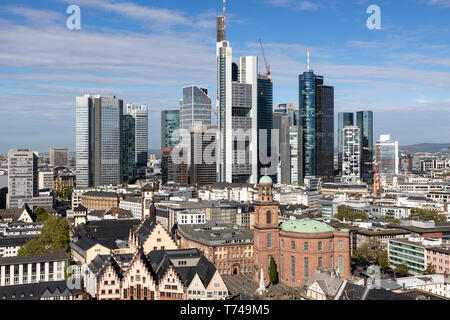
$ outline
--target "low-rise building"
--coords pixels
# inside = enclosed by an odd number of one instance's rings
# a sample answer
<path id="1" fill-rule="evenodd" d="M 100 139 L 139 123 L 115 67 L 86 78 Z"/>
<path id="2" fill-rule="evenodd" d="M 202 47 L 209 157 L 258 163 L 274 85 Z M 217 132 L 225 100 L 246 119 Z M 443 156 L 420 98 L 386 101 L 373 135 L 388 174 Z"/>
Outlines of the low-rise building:
<path id="1" fill-rule="evenodd" d="M 432 275 L 420 276 L 409 277 L 405 277 L 397 278 L 396 282 L 403 288 L 399 290 L 396 290 L 400 292 L 405 290 L 418 289 L 447 298 L 450 298 L 450 280 L 449 276 L 442 274 L 436 274 Z"/>
<path id="2" fill-rule="evenodd" d="M 89 191 L 81 195 L 81 205 L 82 205 L 89 210 L 104 210 L 106 211 L 114 207 L 119 207 L 119 203 L 120 199 L 118 194 L 113 192 L 93 191 Z"/>
<path id="3" fill-rule="evenodd" d="M 43 282 L 64 280 L 64 272 L 67 264 L 68 256 L 64 253 L 55 253 L 53 254 L 48 254 L 25 256 L 20 256 L 4 258 L 0 258 L 0 286 L 17 285 L 39 282 Z"/>
<path id="4" fill-rule="evenodd" d="M 83 289 L 81 288 L 69 288 L 65 279 L 60 281 L 53 281 L 7 286 L 0 286 L 0 300 L 84 300 Z"/>
<path id="5" fill-rule="evenodd" d="M 192 248 L 196 248 L 204 253 L 206 258 L 214 264 L 220 274 L 251 274 L 253 271 L 254 258 L 253 247 L 253 231 L 247 228 L 229 224 L 210 223 L 198 225 L 179 225 L 177 231 L 177 235 L 180 239 L 180 249 Z"/>
<path id="6" fill-rule="evenodd" d="M 142 219 L 143 217 L 142 198 L 140 197 L 127 197 L 122 200 L 120 200 L 119 207 L 120 208 L 125 210 L 129 210 L 132 212 L 134 220 L 135 219 Z"/>
<path id="7" fill-rule="evenodd" d="M 17 254 L 20 248 L 29 240 L 35 238 L 37 238 L 37 236 L 33 237 L 27 236 L 11 236 L 7 237 L 0 237 L 0 258 L 9 257 L 13 257 L 17 256 Z"/>

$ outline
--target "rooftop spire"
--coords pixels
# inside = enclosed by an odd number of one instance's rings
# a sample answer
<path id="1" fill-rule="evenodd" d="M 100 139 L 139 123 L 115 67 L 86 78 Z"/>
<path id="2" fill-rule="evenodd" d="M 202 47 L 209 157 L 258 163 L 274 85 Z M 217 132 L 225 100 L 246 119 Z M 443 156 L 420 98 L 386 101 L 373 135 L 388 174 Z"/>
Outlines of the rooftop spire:
<path id="1" fill-rule="evenodd" d="M 310 69 L 310 51 L 308 47 L 307 49 L 307 69 L 308 73 Z"/>

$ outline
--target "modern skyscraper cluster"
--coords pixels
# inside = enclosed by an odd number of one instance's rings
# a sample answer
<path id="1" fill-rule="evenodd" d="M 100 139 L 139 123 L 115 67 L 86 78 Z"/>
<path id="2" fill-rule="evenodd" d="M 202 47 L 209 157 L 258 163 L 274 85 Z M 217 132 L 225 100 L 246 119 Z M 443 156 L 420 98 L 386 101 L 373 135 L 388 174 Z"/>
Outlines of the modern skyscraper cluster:
<path id="1" fill-rule="evenodd" d="M 344 179 L 343 167 L 347 168 L 352 165 L 349 163 L 343 163 L 344 153 L 344 149 L 348 150 L 353 148 L 354 140 L 344 140 L 344 130 L 348 127 L 352 128 L 355 124 L 359 131 L 359 167 L 360 165 L 359 174 L 359 178 L 365 181 L 373 181 L 373 156 L 374 152 L 373 135 L 373 111 L 358 111 L 356 114 L 356 125 L 354 121 L 354 114 L 350 112 L 342 112 L 338 113 L 338 171 Z M 351 145 L 345 145 L 346 141 Z"/>
<path id="2" fill-rule="evenodd" d="M 124 117 L 123 101 L 113 96 L 87 95 L 76 97 L 76 154 L 77 164 L 76 171 L 78 187 L 87 187 L 112 184 L 116 185 L 122 183 L 124 177 L 129 179 L 135 169 L 138 160 L 145 163 L 147 158 L 147 136 L 147 109 L 144 105 L 134 109 L 132 105 L 127 106 L 127 117 Z M 129 139 L 134 139 L 134 150 L 132 150 L 133 142 Z M 135 165 L 133 165 L 133 153 Z"/>

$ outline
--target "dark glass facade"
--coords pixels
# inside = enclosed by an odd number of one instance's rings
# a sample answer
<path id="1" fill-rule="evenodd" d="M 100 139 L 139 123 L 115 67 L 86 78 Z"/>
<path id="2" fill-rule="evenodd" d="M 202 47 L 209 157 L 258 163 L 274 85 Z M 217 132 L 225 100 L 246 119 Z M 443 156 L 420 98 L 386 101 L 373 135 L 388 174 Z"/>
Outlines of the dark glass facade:
<path id="1" fill-rule="evenodd" d="M 299 99 L 300 125 L 303 129 L 303 176 L 316 176 L 316 114 L 315 81 L 315 75 L 312 71 L 308 71 L 299 76 Z"/>
<path id="2" fill-rule="evenodd" d="M 374 146 L 373 139 L 373 111 L 360 111 L 356 113 L 356 119 L 357 125 L 360 129 L 360 142 L 361 147 L 360 151 L 361 157 L 361 176 L 364 181 L 373 180 L 373 165 L 369 164 L 365 164 L 365 162 L 373 162 L 373 150 Z M 372 150 L 364 149 L 368 148 Z"/>
<path id="3" fill-rule="evenodd" d="M 351 112 L 339 112 L 338 115 L 338 169 L 341 174 L 342 168 L 342 162 L 343 138 L 342 131 L 344 127 L 349 126 L 353 126 L 354 124 L 354 114 Z"/>
<path id="4" fill-rule="evenodd" d="M 168 148 L 175 147 L 178 142 L 178 134 L 177 130 L 179 129 L 179 110 L 165 110 L 161 112 L 161 148 Z"/>
<path id="5" fill-rule="evenodd" d="M 273 129 L 273 85 L 272 81 L 268 76 L 258 75 L 257 86 L 257 117 L 258 139 L 258 181 L 264 174 L 264 168 L 270 166 L 270 164 L 262 164 L 260 160 L 259 152 L 266 154 L 270 159 L 271 153 L 271 129 Z M 266 144 L 262 145 L 259 140 L 263 134 L 267 134 Z M 265 129 L 267 130 L 265 133 L 260 131 Z M 275 175 L 271 178 L 276 178 L 276 173 Z"/>
<path id="6" fill-rule="evenodd" d="M 326 179 L 332 179 L 334 176 L 334 88 L 330 86 L 325 86 L 320 84 L 316 86 L 316 162 L 316 176 Z"/>
<path id="7" fill-rule="evenodd" d="M 334 87 L 323 85 L 324 81 L 323 76 L 316 76 L 312 70 L 299 75 L 299 122 L 303 136 L 302 141 L 302 160 L 301 162 L 302 172 L 299 172 L 299 183 L 303 182 L 304 177 L 309 176 L 313 176 L 325 178 L 332 178 L 334 174 L 334 97 Z"/>
<path id="8" fill-rule="evenodd" d="M 135 120 L 132 115 L 123 115 L 123 130 L 122 134 L 123 140 L 123 181 L 131 181 L 136 175 L 135 147 Z"/>

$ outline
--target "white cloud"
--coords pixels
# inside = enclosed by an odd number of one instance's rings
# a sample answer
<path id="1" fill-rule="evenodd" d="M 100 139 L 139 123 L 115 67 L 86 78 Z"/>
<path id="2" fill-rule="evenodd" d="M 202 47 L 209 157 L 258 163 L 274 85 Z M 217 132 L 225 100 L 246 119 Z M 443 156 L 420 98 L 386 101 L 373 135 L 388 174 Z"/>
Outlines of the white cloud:
<path id="1" fill-rule="evenodd" d="M 287 8 L 294 10 L 305 11 L 315 11 L 325 7 L 323 5 L 313 1 L 309 1 L 289 0 L 267 0 L 267 3 L 271 5 L 276 7 Z"/>

